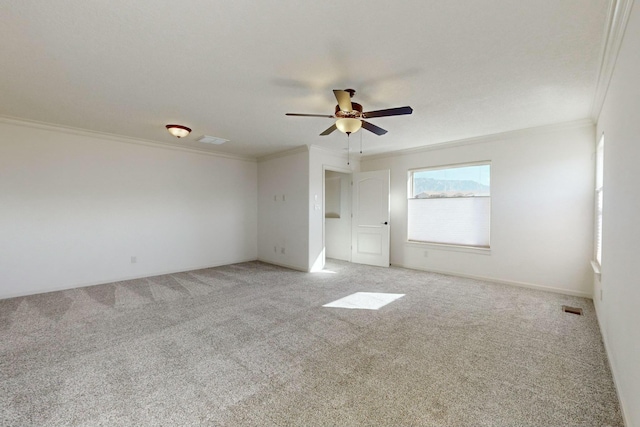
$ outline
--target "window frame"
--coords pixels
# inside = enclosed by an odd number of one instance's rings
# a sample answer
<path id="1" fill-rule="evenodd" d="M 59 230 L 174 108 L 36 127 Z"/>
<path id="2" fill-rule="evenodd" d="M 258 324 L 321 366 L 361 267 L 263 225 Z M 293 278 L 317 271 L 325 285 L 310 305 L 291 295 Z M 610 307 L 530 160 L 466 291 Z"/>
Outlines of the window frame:
<path id="1" fill-rule="evenodd" d="M 602 241 L 603 233 L 602 233 L 604 205 L 604 150 L 605 136 L 603 132 L 596 143 L 595 158 L 594 203 L 594 236 L 593 261 L 599 274 L 602 263 Z"/>
<path id="2" fill-rule="evenodd" d="M 481 246 L 451 243 L 431 242 L 427 241 L 409 240 L 409 201 L 416 198 L 412 197 L 413 193 L 414 176 L 415 172 L 449 169 L 472 166 L 489 166 L 489 181 L 491 184 L 492 168 L 492 164 L 491 160 L 481 160 L 477 161 L 439 165 L 407 169 L 407 190 L 405 218 L 406 218 L 405 227 L 405 245 L 417 247 L 432 247 L 444 250 L 448 250 L 482 254 L 490 254 L 491 250 L 491 219 L 493 215 L 491 197 L 491 190 L 489 196 L 473 196 L 481 198 L 489 198 L 489 246 Z"/>

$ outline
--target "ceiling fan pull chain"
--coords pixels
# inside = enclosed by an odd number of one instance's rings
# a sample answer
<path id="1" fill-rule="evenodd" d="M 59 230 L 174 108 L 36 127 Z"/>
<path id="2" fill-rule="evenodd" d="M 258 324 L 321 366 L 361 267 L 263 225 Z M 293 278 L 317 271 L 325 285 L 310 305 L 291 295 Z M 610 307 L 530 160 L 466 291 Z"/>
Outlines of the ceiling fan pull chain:
<path id="1" fill-rule="evenodd" d="M 363 136 L 362 135 L 362 131 L 360 134 L 360 154 L 362 154 L 362 140 Z"/>
<path id="2" fill-rule="evenodd" d="M 347 156 L 348 158 L 347 165 L 350 165 L 350 133 L 347 133 L 348 142 L 347 147 Z"/>

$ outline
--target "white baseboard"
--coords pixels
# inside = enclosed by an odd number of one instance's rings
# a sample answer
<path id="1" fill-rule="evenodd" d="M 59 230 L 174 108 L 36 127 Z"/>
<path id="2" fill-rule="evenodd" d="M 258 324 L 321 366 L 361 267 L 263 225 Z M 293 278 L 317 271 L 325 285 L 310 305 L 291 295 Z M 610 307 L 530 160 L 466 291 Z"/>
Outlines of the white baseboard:
<path id="1" fill-rule="evenodd" d="M 552 287 L 536 284 L 502 279 L 482 276 L 472 275 L 449 271 L 429 269 L 423 267 L 399 264 L 393 264 L 393 266 L 429 272 L 453 276 L 474 279 L 515 286 L 520 287 L 533 289 L 562 294 L 592 299 L 592 294 L 585 292 L 575 291 Z"/>
<path id="2" fill-rule="evenodd" d="M 290 269 L 302 272 L 309 272 L 309 270 L 308 269 L 295 266 L 284 263 L 274 261 L 265 259 L 263 258 L 258 258 L 257 261 L 263 262 L 265 263 L 274 265 Z"/>
<path id="3" fill-rule="evenodd" d="M 42 288 L 25 292 L 21 292 L 5 294 L 0 295 L 0 300 L 5 299 L 40 294 L 67 290 L 85 287 L 94 286 L 111 283 L 130 280 L 152 277 L 169 274 L 173 274 L 197 270 L 235 264 L 244 262 L 257 261 L 256 257 L 249 259 L 244 259 L 212 264 L 201 266 L 195 266 L 183 269 L 155 272 L 148 274 L 121 277 L 105 281 L 101 281 L 82 283 L 70 285 L 66 285 L 55 287 Z"/>

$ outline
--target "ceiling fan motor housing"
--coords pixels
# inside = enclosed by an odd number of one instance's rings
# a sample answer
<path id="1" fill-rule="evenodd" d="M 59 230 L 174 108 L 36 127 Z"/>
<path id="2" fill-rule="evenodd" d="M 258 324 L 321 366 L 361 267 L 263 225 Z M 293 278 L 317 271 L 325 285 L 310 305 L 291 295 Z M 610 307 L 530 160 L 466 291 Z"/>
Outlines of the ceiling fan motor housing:
<path id="1" fill-rule="evenodd" d="M 340 118 L 361 118 L 363 109 L 362 105 L 358 103 L 352 102 L 352 111 L 346 112 L 341 110 L 339 105 L 336 105 L 335 110 L 335 117 Z"/>

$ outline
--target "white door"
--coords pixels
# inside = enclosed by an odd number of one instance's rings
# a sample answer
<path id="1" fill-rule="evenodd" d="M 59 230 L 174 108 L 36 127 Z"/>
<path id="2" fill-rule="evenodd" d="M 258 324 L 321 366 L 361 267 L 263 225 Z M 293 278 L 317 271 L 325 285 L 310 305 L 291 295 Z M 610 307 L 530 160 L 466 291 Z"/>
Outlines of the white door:
<path id="1" fill-rule="evenodd" d="M 353 185 L 352 190 L 352 262 L 385 267 L 389 266 L 390 233 L 389 214 L 390 174 L 389 170 L 353 173 L 352 178 Z"/>

